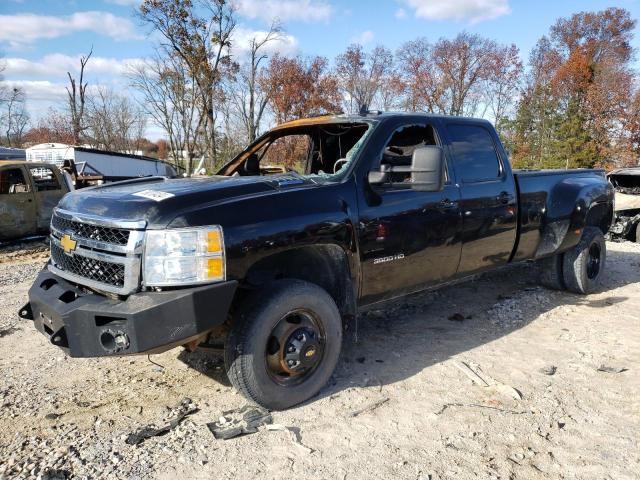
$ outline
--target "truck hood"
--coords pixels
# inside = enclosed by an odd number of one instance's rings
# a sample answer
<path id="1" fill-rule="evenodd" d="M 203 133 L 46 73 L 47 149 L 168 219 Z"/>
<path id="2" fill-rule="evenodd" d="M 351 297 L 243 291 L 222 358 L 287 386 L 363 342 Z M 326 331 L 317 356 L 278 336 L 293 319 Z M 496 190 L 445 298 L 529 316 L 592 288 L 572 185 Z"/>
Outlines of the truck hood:
<path id="1" fill-rule="evenodd" d="M 88 214 L 101 217 L 123 220 L 145 220 L 150 228 L 163 228 L 179 215 L 196 207 L 205 207 L 253 196 L 265 196 L 293 189 L 312 188 L 318 184 L 295 174 L 282 174 L 265 177 L 238 177 L 216 176 L 200 178 L 170 179 L 162 177 L 157 177 L 119 182 L 77 190 L 66 195 L 59 204 L 59 208 L 80 214 Z"/>

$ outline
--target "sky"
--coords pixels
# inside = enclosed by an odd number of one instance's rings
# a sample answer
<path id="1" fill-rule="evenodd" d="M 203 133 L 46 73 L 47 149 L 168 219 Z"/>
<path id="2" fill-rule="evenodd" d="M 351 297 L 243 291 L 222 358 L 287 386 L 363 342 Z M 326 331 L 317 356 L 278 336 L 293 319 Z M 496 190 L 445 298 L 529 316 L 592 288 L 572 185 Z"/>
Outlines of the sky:
<path id="1" fill-rule="evenodd" d="M 420 37 L 434 41 L 441 37 L 453 37 L 463 31 L 480 34 L 504 44 L 516 43 L 524 62 L 537 40 L 546 33 L 557 18 L 588 10 L 600 10 L 614 6 L 628 9 L 634 18 L 640 20 L 640 0 L 324 0 L 234 0 L 238 11 L 237 47 L 240 51 L 252 35 L 268 28 L 274 17 L 278 17 L 286 33 L 281 42 L 272 47 L 288 55 L 322 55 L 332 60 L 351 43 L 361 43 L 366 49 L 382 44 L 394 50 L 407 41 Z M 140 0 L 0 0 L 0 59 L 5 65 L 4 77 L 8 84 L 22 87 L 26 91 L 29 111 L 34 122 L 52 106 L 61 106 L 66 99 L 67 71 L 77 74 L 80 56 L 87 53 L 93 45 L 93 55 L 87 67 L 86 75 L 90 84 L 110 86 L 119 91 L 126 91 L 127 83 L 124 74 L 129 67 L 152 54 L 158 39 L 133 15 Z M 153 139 L 161 138 L 162 132 L 151 125 L 146 134 Z M 634 47 L 640 46 L 640 26 L 635 32 Z"/>

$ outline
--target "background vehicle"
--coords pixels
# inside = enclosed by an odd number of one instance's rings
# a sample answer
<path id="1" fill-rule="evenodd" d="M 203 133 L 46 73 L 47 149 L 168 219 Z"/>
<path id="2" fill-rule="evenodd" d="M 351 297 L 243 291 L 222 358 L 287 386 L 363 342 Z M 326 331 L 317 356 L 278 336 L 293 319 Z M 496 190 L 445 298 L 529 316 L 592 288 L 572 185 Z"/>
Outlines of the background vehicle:
<path id="1" fill-rule="evenodd" d="M 620 238 L 640 242 L 640 232 L 637 227 L 640 220 L 640 168 L 625 168 L 612 171 L 607 175 L 615 189 L 615 215 L 614 222 L 609 233 L 615 238 Z"/>
<path id="2" fill-rule="evenodd" d="M 362 307 L 518 261 L 541 260 L 545 285 L 580 293 L 593 292 L 603 271 L 606 254 L 604 238 L 613 218 L 613 189 L 600 170 L 513 172 L 493 126 L 482 120 L 424 115 L 381 114 L 352 117 L 332 116 L 289 122 L 263 135 L 212 178 L 173 180 L 158 178 L 134 180 L 73 192 L 62 200 L 52 222 L 51 263 L 30 289 L 29 302 L 21 311 L 52 343 L 79 357 L 155 352 L 182 345 L 192 349 L 202 342 L 225 341 L 225 361 L 230 381 L 247 397 L 272 409 L 294 406 L 316 394 L 331 376 L 341 348 L 343 326 Z M 277 165 L 288 173 L 270 174 Z"/>
<path id="3" fill-rule="evenodd" d="M 59 170 L 53 166 L 43 163 L 16 161 L 0 161 L 0 241 L 13 239 L 48 231 L 53 208 L 64 195 L 70 191 L 69 187 Z"/>

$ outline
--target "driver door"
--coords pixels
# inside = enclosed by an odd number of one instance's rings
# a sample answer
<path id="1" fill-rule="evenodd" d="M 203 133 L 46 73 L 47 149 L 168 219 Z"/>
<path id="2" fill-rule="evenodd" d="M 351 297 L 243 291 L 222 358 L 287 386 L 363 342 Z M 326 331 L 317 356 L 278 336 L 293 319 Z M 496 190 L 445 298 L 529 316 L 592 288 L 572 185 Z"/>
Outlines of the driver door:
<path id="1" fill-rule="evenodd" d="M 33 191 L 24 167 L 14 165 L 0 168 L 0 240 L 19 238 L 36 232 L 36 204 Z"/>
<path id="2" fill-rule="evenodd" d="M 363 303 L 371 303 L 422 289 L 430 285 L 440 283 L 454 276 L 457 270 L 461 252 L 460 236 L 462 221 L 459 205 L 460 193 L 447 166 L 447 178 L 443 190 L 438 192 L 419 192 L 408 187 L 370 186 L 373 192 L 365 204 L 360 206 L 359 232 L 362 269 L 361 299 Z M 381 162 L 395 165 L 410 165 L 413 152 L 416 148 L 427 145 L 441 145 L 433 124 L 401 124 L 393 131 L 373 168 L 378 170 Z M 394 182 L 402 182 L 402 178 L 394 178 Z"/>

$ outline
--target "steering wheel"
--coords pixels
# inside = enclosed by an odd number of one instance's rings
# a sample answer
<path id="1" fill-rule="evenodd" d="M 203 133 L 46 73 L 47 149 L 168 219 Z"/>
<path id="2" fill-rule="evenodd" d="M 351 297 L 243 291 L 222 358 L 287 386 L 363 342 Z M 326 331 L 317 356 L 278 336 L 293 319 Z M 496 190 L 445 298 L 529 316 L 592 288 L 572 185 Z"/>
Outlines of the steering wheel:
<path id="1" fill-rule="evenodd" d="M 342 159 L 338 159 L 334 164 L 333 169 L 333 173 L 335 173 L 343 166 L 337 167 L 342 164 L 346 164 L 348 160 L 345 158 L 340 158 Z"/>

